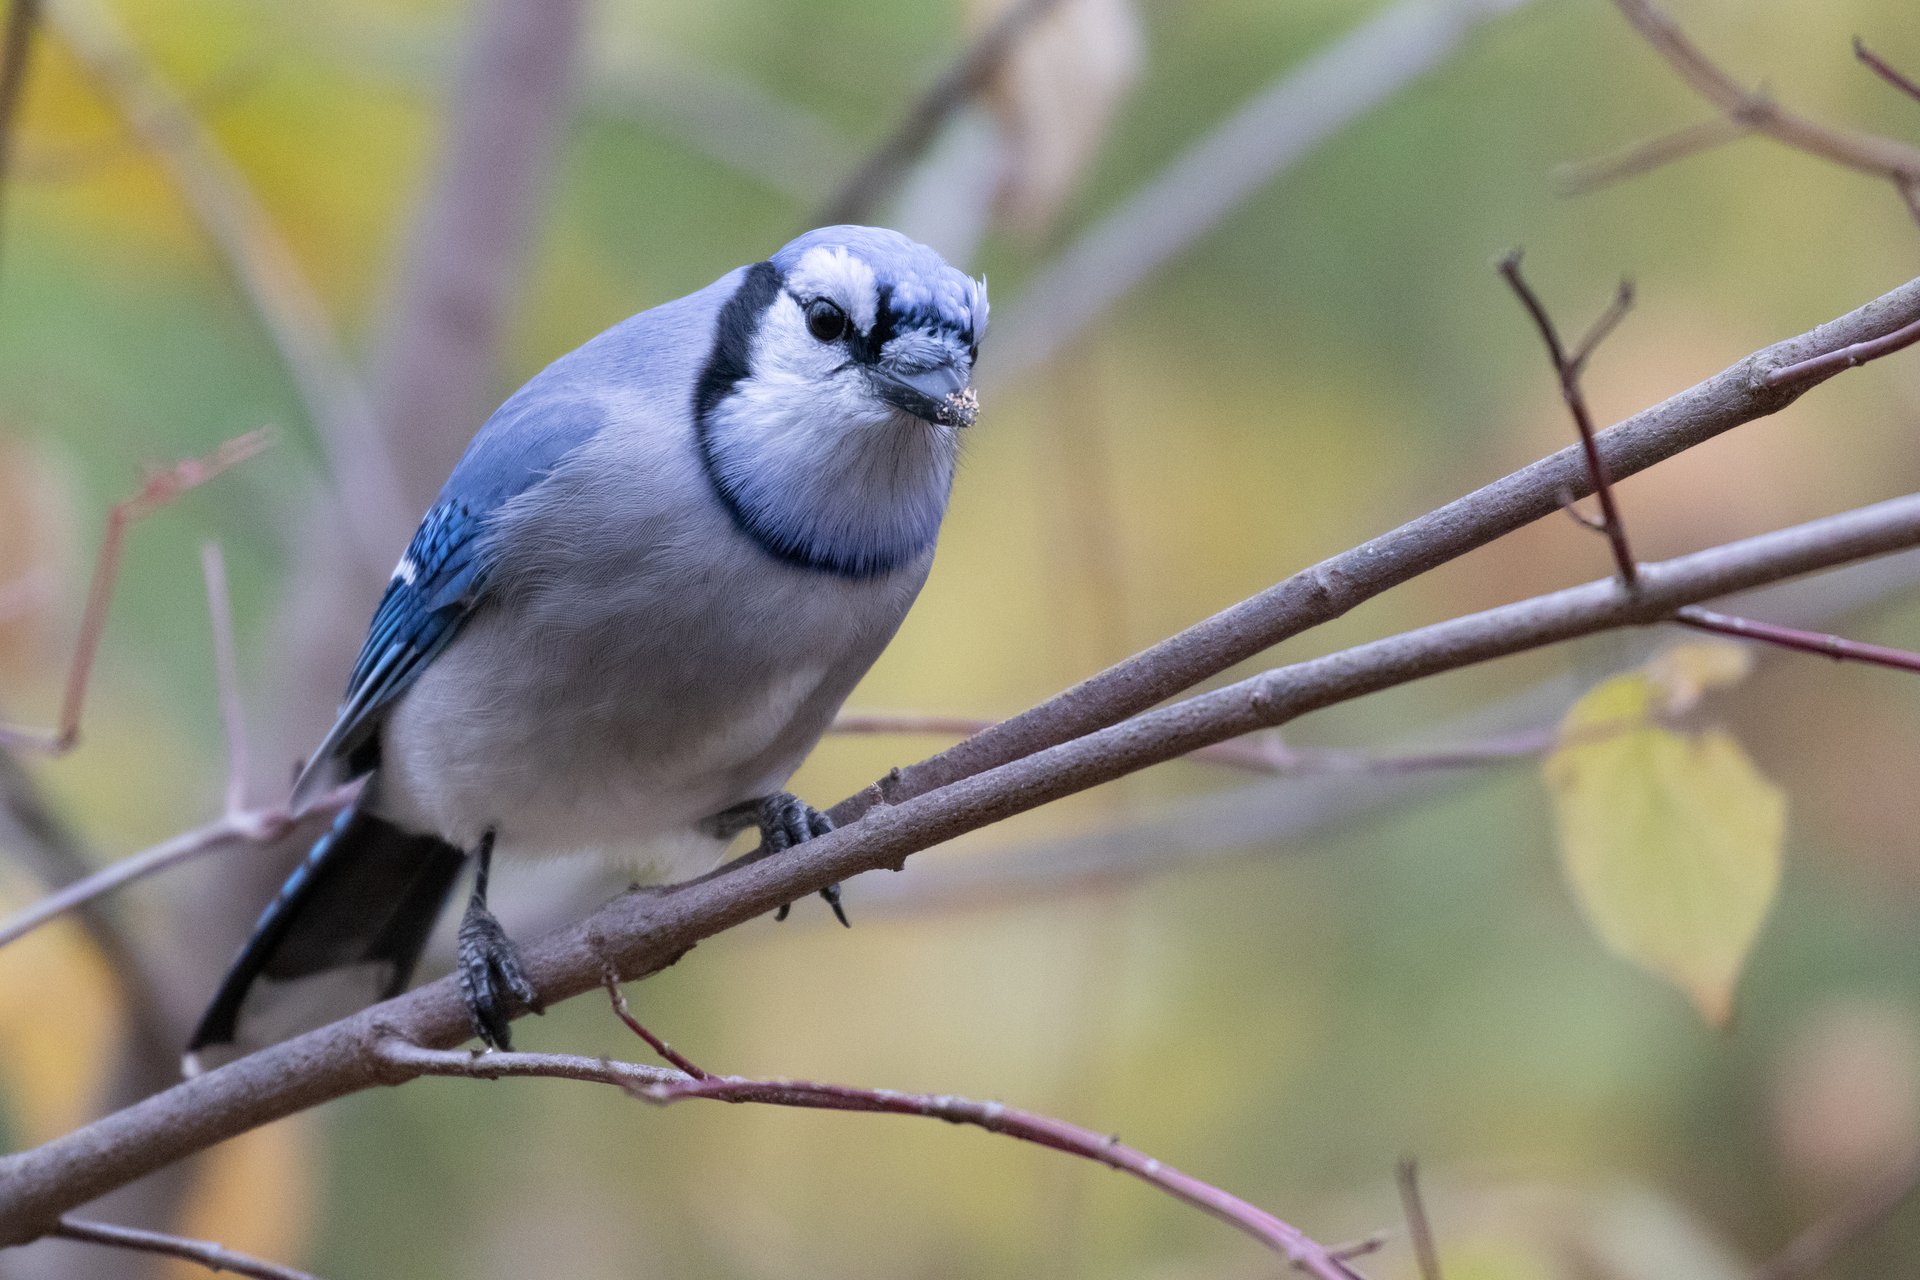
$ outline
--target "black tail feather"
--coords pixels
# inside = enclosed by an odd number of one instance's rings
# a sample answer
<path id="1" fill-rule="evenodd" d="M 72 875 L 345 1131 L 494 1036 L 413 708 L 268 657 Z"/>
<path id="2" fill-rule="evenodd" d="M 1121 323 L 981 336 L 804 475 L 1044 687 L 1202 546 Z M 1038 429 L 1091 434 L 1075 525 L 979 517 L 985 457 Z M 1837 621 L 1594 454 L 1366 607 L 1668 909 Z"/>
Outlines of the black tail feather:
<path id="1" fill-rule="evenodd" d="M 259 979 L 291 980 L 360 964 L 380 963 L 392 966 L 381 994 L 384 999 L 403 991 L 465 860 L 462 851 L 436 837 L 410 833 L 355 806 L 343 812 L 281 889 L 234 962 L 189 1043 L 188 1053 L 236 1042 L 241 1006 Z"/>

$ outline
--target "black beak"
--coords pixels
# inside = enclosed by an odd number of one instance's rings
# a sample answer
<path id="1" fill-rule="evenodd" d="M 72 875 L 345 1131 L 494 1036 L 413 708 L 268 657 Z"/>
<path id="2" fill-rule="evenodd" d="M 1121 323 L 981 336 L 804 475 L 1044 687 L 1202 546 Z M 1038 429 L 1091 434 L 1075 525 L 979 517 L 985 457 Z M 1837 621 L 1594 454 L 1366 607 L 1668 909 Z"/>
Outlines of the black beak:
<path id="1" fill-rule="evenodd" d="M 920 372 L 899 373 L 876 366 L 869 370 L 875 393 L 889 404 L 930 423 L 963 427 L 971 425 L 975 415 L 975 402 L 968 390 L 968 374 L 951 363 Z"/>

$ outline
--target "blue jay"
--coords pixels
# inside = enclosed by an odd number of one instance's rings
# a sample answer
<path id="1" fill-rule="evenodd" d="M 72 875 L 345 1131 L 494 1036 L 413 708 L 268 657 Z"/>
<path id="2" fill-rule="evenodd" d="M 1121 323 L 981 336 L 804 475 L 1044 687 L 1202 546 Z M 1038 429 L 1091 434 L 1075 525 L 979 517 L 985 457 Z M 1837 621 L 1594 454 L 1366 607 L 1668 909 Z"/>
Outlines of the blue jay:
<path id="1" fill-rule="evenodd" d="M 296 810 L 338 784 L 364 776 L 364 787 L 269 904 L 189 1043 L 188 1070 L 403 991 L 462 866 L 474 859 L 475 885 L 458 933 L 458 972 L 475 1033 L 487 1046 L 508 1048 L 510 1000 L 539 1012 L 539 999 L 485 898 L 492 856 L 605 851 L 662 881 L 685 879 L 717 865 L 730 837 L 753 826 L 774 851 L 825 833 L 830 820 L 782 789 L 902 622 L 929 571 L 955 468 L 958 432 L 975 417 L 970 375 L 988 319 L 986 290 L 925 247 L 889 230 L 840 225 L 816 230 L 690 295 L 634 316 L 550 365 L 503 404 L 479 431 L 416 532 L 381 599 L 336 720 L 294 786 Z"/>

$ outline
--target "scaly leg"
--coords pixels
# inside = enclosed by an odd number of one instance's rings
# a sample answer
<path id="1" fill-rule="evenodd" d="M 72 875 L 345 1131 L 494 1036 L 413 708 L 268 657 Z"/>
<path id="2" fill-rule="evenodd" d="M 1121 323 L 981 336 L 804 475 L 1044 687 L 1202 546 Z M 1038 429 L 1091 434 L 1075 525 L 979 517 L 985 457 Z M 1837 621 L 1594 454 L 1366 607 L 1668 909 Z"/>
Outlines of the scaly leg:
<path id="1" fill-rule="evenodd" d="M 776 853 L 832 831 L 834 827 L 830 817 L 784 791 L 732 807 L 706 820 L 704 827 L 719 838 L 728 838 L 749 827 L 757 827 L 768 853 Z M 834 883 L 821 890 L 820 894 L 843 926 L 851 927 L 842 903 L 840 884 Z M 791 903 L 776 911 L 776 920 L 786 920 Z"/>
<path id="2" fill-rule="evenodd" d="M 476 1035 L 488 1049 L 511 1050 L 508 996 L 512 996 L 534 1014 L 544 1013 L 544 1005 L 523 971 L 516 947 L 486 904 L 494 842 L 493 830 L 486 831 L 475 853 L 477 864 L 473 893 L 458 931 L 458 971 L 461 988 Z"/>

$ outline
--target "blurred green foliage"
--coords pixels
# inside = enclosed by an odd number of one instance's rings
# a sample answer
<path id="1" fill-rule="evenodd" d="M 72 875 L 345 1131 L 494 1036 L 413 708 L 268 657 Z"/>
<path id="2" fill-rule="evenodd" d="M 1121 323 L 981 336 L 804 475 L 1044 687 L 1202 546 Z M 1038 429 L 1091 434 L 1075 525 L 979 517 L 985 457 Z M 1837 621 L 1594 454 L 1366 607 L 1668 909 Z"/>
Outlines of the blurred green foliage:
<path id="1" fill-rule="evenodd" d="M 1890 673 L 1785 660 L 1732 696 L 1733 723 L 1792 804 L 1786 882 L 1725 1033 L 1705 1030 L 1678 997 L 1605 953 L 1561 885 L 1541 784 L 1527 766 L 1489 770 L 1438 800 L 1148 881 L 1028 902 L 861 916 L 862 884 L 848 886 L 853 932 L 759 922 L 715 940 L 631 994 L 642 1017 L 708 1067 L 997 1097 L 1105 1128 L 1332 1241 L 1395 1223 L 1394 1158 L 1420 1153 L 1451 1277 L 1704 1275 L 1768 1253 L 1920 1135 L 1920 813 L 1910 779 L 1920 740 L 1920 686 Z M 1555 194 L 1550 170 L 1706 115 L 1600 0 L 1540 0 L 1487 27 L 1458 58 L 1321 148 L 1116 310 L 1057 364 L 987 404 L 926 596 L 854 704 L 1001 716 L 1278 578 L 1563 444 L 1569 435 L 1534 335 L 1488 265 L 1512 243 L 1569 329 L 1600 308 L 1622 271 L 1638 279 L 1642 304 L 1593 365 L 1589 392 L 1602 417 L 1619 417 L 1899 283 L 1920 263 L 1920 233 L 1889 190 L 1755 140 L 1574 200 Z M 352 1098 L 324 1114 L 303 1263 L 324 1276 L 1252 1277 L 1273 1271 L 1246 1241 L 1131 1182 L 1032 1148 L 922 1122 L 686 1104 L 662 1112 L 576 1085 L 430 1082 Z M 271 347 L 175 196 L 55 49 L 30 92 L 0 264 L 0 429 L 66 478 L 71 569 L 139 469 L 273 422 L 282 446 L 137 530 L 108 636 L 85 751 L 41 771 L 91 837 L 117 854 L 196 822 L 215 809 L 224 767 L 195 544 L 216 537 L 229 554 L 248 680 L 265 679 L 296 504 L 321 456 Z M 117 7 L 160 69 L 198 101 L 358 349 L 370 340 L 405 220 L 422 187 L 465 7 L 435 0 L 332 0 L 301 6 L 129 0 Z M 805 223 L 807 206 L 587 93 L 566 147 L 498 391 L 617 319 L 766 254 Z M 669 0 L 598 7 L 593 45 L 607 84 L 647 73 L 635 54 L 747 81 L 843 134 L 850 154 L 881 136 L 964 37 L 959 6 Z M 1826 386 L 1802 404 L 1621 486 L 1639 551 L 1651 559 L 1915 488 L 1920 365 L 1911 355 Z M 1060 230 L 1036 243 L 992 237 L 981 260 L 1004 314 L 1035 267 L 1248 95 L 1370 13 L 1371 3 L 1145 5 L 1146 70 Z M 1855 31 L 1899 65 L 1920 69 L 1920 33 L 1907 0 L 1674 0 L 1676 13 L 1736 74 L 1821 117 L 1917 138 L 1920 113 L 1853 64 Z M 1603 573 L 1604 548 L 1567 522 L 1542 523 L 1286 647 L 1296 657 Z M 1300 740 L 1395 747 L 1424 725 L 1556 673 L 1591 683 L 1619 656 L 1612 641 L 1507 663 L 1380 697 L 1299 726 Z M 927 862 L 1101 825 L 1236 779 L 1178 764 L 924 856 Z M 835 798 L 934 742 L 841 739 L 823 745 L 796 789 Z M 589 998 L 525 1027 L 529 1047 L 633 1055 L 625 1033 Z M 34 663 L 6 673 L 10 714 L 50 716 L 77 576 Z M 1920 1210 L 1908 1210 L 1832 1274 L 1886 1276 L 1920 1253 Z M 1911 598 L 1855 627 L 1887 643 L 1920 643 L 1920 609 Z M 240 1200 L 218 1227 L 238 1247 L 265 1233 Z M 1412 1274 L 1397 1245 L 1376 1273 Z"/>

